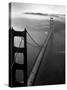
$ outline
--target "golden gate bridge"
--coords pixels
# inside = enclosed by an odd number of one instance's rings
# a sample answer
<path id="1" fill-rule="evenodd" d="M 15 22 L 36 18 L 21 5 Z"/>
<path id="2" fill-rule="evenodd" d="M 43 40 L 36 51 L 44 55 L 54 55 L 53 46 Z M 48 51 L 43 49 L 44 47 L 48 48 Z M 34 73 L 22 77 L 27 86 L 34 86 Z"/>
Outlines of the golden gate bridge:
<path id="1" fill-rule="evenodd" d="M 35 78 L 38 72 L 38 70 L 42 61 L 42 59 L 44 55 L 45 51 L 46 53 L 46 48 L 48 45 L 48 43 L 52 36 L 53 38 L 54 34 L 54 24 L 52 16 L 50 19 L 50 31 L 49 31 L 46 39 L 42 45 L 39 45 L 36 41 L 35 39 L 34 41 L 34 39 L 26 29 L 25 27 L 25 30 L 21 32 L 22 31 L 15 31 L 13 28 L 13 27 L 9 29 L 9 86 L 13 87 L 14 85 L 14 87 L 17 86 L 29 86 L 33 85 Z M 33 47 L 41 49 L 40 50 L 36 58 L 35 63 L 29 76 L 28 78 L 27 75 L 27 44 L 32 46 Z M 17 60 L 18 53 L 23 53 L 24 57 L 23 59 L 24 63 L 20 64 L 19 65 L 19 60 L 17 64 L 16 62 L 16 58 Z M 20 37 L 21 39 L 18 47 L 15 47 L 14 44 L 14 37 Z M 19 81 L 20 80 L 16 80 L 16 77 L 20 78 L 17 76 L 16 75 L 16 71 L 19 72 L 19 70 L 22 70 L 24 74 L 19 73 L 22 75 L 22 79 Z M 36 45 L 34 45 L 27 40 L 27 34 L 29 36 L 34 43 Z M 21 46 L 22 42 L 23 40 L 24 42 L 24 47 Z"/>

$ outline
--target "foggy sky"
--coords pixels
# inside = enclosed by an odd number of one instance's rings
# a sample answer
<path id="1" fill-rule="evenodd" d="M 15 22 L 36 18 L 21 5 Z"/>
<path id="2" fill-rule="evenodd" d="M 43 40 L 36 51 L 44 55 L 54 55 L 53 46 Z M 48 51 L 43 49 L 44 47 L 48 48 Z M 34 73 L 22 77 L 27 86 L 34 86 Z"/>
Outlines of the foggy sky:
<path id="1" fill-rule="evenodd" d="M 22 17 L 20 16 L 25 17 L 24 13 L 27 12 L 40 13 L 42 13 L 47 14 L 45 13 L 52 14 L 65 14 L 65 6 L 61 5 L 52 5 L 38 4 L 24 3 L 12 3 L 12 9 L 11 7 L 12 12 L 11 10 L 11 16 L 14 17 Z"/>

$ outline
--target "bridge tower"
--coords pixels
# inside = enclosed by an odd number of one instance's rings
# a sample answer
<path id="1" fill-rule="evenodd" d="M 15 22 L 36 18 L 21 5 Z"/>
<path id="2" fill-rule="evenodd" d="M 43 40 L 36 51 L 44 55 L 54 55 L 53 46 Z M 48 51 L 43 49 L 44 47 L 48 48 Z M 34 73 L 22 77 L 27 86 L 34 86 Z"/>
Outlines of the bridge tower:
<path id="1" fill-rule="evenodd" d="M 51 30 L 53 35 L 54 33 L 54 22 L 53 17 L 50 17 L 50 32 Z"/>
<path id="2" fill-rule="evenodd" d="M 26 34 L 27 32 L 25 28 L 25 30 L 21 32 L 22 31 L 16 31 L 12 28 L 10 28 L 9 31 L 9 85 L 10 87 L 14 87 L 27 86 L 27 45 L 26 47 L 27 43 L 26 38 L 27 40 Z M 14 42 L 15 38 L 14 40 L 15 37 L 21 37 L 19 38 L 23 37 L 24 47 L 16 47 L 14 44 L 15 40 Z M 23 58 L 23 63 L 20 63 L 16 62 L 16 57 L 15 59 L 16 54 L 20 54 L 18 53 L 23 54 L 24 59 L 23 57 L 22 60 Z"/>

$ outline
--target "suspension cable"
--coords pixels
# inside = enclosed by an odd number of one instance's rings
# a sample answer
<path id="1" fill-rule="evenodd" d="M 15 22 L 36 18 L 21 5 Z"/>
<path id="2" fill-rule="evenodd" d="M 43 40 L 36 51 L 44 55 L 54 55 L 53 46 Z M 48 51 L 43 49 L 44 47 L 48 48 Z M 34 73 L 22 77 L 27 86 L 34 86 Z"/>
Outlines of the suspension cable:
<path id="1" fill-rule="evenodd" d="M 41 46 L 36 46 L 29 42 L 26 43 L 33 47 L 38 48 L 43 47 Z"/>
<path id="2" fill-rule="evenodd" d="M 35 44 L 40 47 L 41 47 L 32 37 L 28 32 L 27 32 L 30 37 Z"/>

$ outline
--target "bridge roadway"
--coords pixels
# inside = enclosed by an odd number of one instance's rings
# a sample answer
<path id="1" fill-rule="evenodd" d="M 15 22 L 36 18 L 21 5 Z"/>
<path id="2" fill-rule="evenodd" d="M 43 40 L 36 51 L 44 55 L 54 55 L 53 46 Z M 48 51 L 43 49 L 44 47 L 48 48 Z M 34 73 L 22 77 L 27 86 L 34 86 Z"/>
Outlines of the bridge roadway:
<path id="1" fill-rule="evenodd" d="M 64 33 L 65 27 L 64 23 L 55 21 L 54 31 L 55 30 L 54 35 L 51 35 L 51 38 L 49 34 L 49 36 L 46 41 L 47 44 L 49 37 L 50 39 L 48 44 L 46 48 L 46 52 L 44 53 L 43 58 L 41 56 L 38 58 L 41 59 L 39 58 L 43 59 L 42 62 L 40 64 L 40 66 L 38 70 L 37 70 L 35 70 L 35 66 L 36 68 L 37 69 L 37 67 L 39 64 L 38 64 L 40 61 L 37 61 L 32 71 L 28 80 L 28 85 L 41 85 L 56 84 L 61 84 L 65 83 L 65 54 L 64 49 L 65 51 L 65 44 L 64 46 L 65 41 L 65 37 Z M 44 50 L 42 47 L 43 51 L 42 52 L 44 52 Z M 41 55 L 43 53 L 39 54 Z M 44 46 L 45 48 L 45 43 Z"/>

